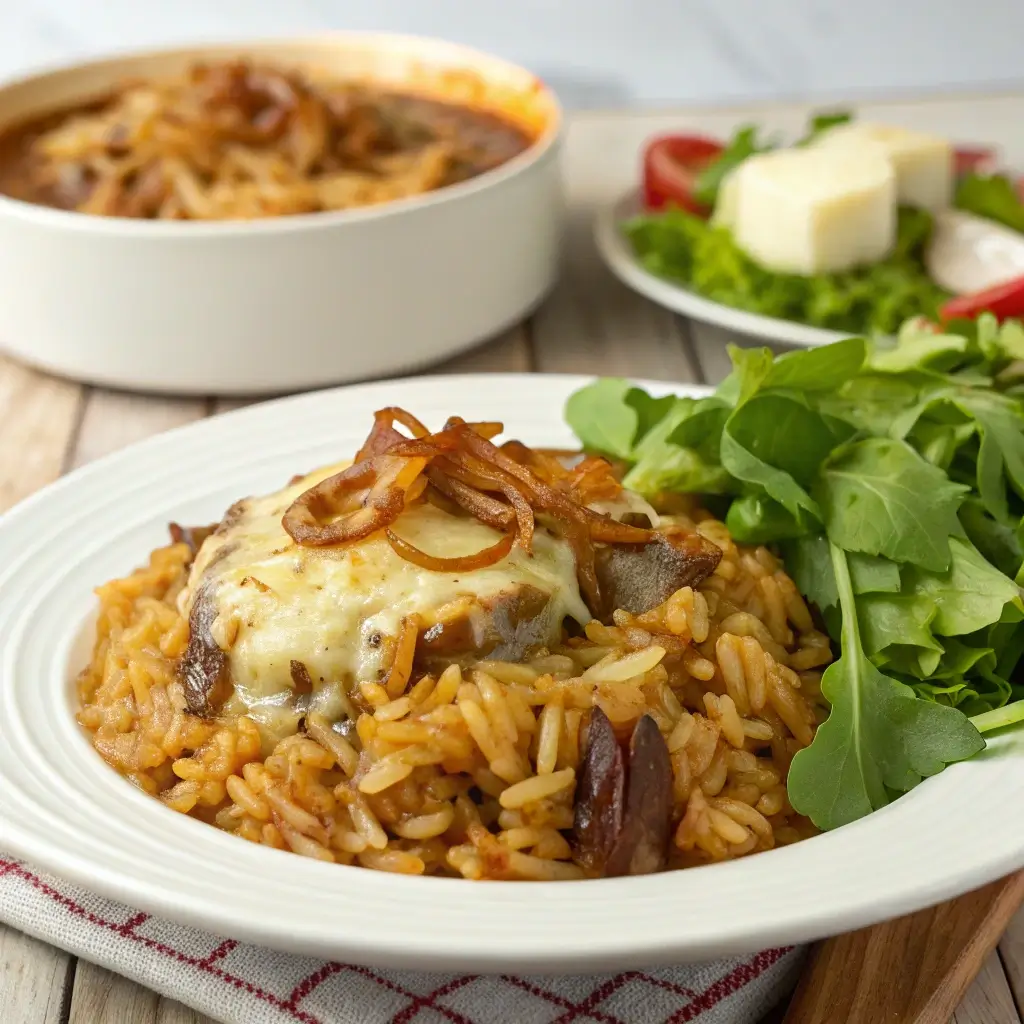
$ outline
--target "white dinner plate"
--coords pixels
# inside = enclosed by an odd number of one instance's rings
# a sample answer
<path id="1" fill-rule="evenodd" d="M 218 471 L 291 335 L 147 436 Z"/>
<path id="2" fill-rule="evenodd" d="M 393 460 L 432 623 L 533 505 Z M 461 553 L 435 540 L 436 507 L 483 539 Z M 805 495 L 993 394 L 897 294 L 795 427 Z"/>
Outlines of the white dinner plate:
<path id="1" fill-rule="evenodd" d="M 704 297 L 682 284 L 659 277 L 649 272 L 637 257 L 621 229 L 623 223 L 643 212 L 638 192 L 631 191 L 616 202 L 600 207 L 595 221 L 594 232 L 598 250 L 612 272 L 630 288 L 654 302 L 677 313 L 743 335 L 778 343 L 801 347 L 816 347 L 849 337 L 851 333 L 835 331 L 736 309 Z"/>
<path id="2" fill-rule="evenodd" d="M 566 883 L 488 882 L 400 876 L 323 863 L 246 842 L 168 809 L 134 788 L 103 763 L 74 722 L 71 679 L 87 657 L 93 586 L 131 570 L 166 540 L 166 523 L 211 522 L 240 496 L 276 489 L 294 473 L 350 455 L 367 433 L 374 410 L 397 403 L 435 427 L 456 412 L 470 420 L 504 418 L 511 434 L 531 443 L 566 447 L 573 439 L 561 417 L 565 399 L 585 378 L 565 376 L 481 375 L 425 378 L 352 387 L 272 402 L 172 431 L 93 463 L 43 490 L 0 520 L 0 847 L 75 883 L 157 915 L 244 941 L 371 965 L 451 970 L 556 972 L 619 969 L 718 957 L 821 937 L 919 909 L 1024 867 L 1024 743 L 997 737 L 981 757 L 949 768 L 885 809 L 839 831 L 734 862 L 644 877 Z"/>

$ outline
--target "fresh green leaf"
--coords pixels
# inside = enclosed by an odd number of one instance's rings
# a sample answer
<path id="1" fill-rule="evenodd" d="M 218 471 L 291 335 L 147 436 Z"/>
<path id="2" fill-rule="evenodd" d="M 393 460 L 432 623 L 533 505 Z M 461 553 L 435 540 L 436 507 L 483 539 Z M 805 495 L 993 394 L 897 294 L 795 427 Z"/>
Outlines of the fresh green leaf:
<path id="1" fill-rule="evenodd" d="M 968 173 L 961 178 L 956 189 L 954 205 L 961 210 L 998 222 L 1018 231 L 1024 232 L 1024 207 L 1011 180 L 1003 174 L 983 175 Z"/>
<path id="2" fill-rule="evenodd" d="M 807 392 L 832 391 L 845 384 L 856 376 L 864 365 L 867 354 L 867 346 L 864 339 L 855 337 L 836 342 L 831 345 L 784 353 L 771 362 L 763 376 L 763 387 L 793 390 Z"/>
<path id="3" fill-rule="evenodd" d="M 882 653 L 894 646 L 922 649 L 933 655 L 923 662 L 923 675 L 930 675 L 938 665 L 944 648 L 933 636 L 929 626 L 937 610 L 934 602 L 919 595 L 907 595 L 874 593 L 862 595 L 855 605 L 862 635 L 864 650 L 870 656 Z"/>
<path id="4" fill-rule="evenodd" d="M 694 198 L 699 202 L 711 208 L 715 206 L 719 188 L 727 175 L 749 157 L 756 153 L 775 148 L 776 143 L 772 141 L 763 142 L 757 138 L 757 125 L 748 125 L 740 128 L 735 134 L 719 157 L 698 174 L 693 189 Z"/>
<path id="5" fill-rule="evenodd" d="M 837 437 L 833 432 L 833 425 L 812 409 L 795 393 L 761 392 L 748 400 L 729 417 L 724 429 L 733 440 L 763 463 L 782 471 L 804 486 L 809 485 L 824 460 L 836 445 L 852 436 L 852 428 L 839 420 L 841 432 Z M 723 465 L 729 468 L 723 453 Z"/>
<path id="6" fill-rule="evenodd" d="M 844 551 L 832 544 L 831 553 L 843 613 L 842 656 L 825 671 L 820 687 L 832 706 L 828 719 L 819 727 L 811 745 L 794 756 L 788 779 L 789 798 L 795 810 L 809 817 L 819 828 L 830 829 L 849 823 L 890 802 L 890 791 L 905 792 L 952 762 L 968 758 L 984 747 L 984 740 L 967 718 L 956 709 L 918 699 L 911 688 L 883 674 L 872 664 L 862 648 L 852 585 Z"/>
<path id="7" fill-rule="evenodd" d="M 624 485 L 650 499 L 665 491 L 711 494 L 726 493 L 734 489 L 732 478 L 717 462 L 721 431 L 730 410 L 716 399 L 677 398 L 673 406 L 642 438 L 633 450 L 634 464 L 623 480 Z"/>
<path id="8" fill-rule="evenodd" d="M 839 599 L 828 540 L 822 532 L 797 538 L 783 545 L 784 562 L 788 573 L 802 594 L 822 610 L 838 606 Z"/>
<path id="9" fill-rule="evenodd" d="M 565 412 L 566 420 L 587 449 L 604 453 L 623 459 L 630 457 L 637 434 L 639 422 L 636 410 L 626 399 L 633 387 L 629 382 L 621 379 L 605 378 L 574 392 L 567 401 Z"/>
<path id="10" fill-rule="evenodd" d="M 603 378 L 574 392 L 567 401 L 565 415 L 567 421 L 587 449 L 607 454 L 626 461 L 631 458 L 634 445 L 668 414 L 680 400 L 672 396 L 655 398 L 625 380 L 616 378 Z"/>
<path id="11" fill-rule="evenodd" d="M 749 494 L 738 498 L 730 504 L 725 523 L 734 540 L 742 544 L 765 545 L 801 537 L 808 531 L 806 525 L 796 518 L 781 505 L 765 495 Z"/>
<path id="12" fill-rule="evenodd" d="M 853 552 L 849 552 L 847 557 L 854 593 L 859 595 L 877 593 L 899 593 L 901 584 L 899 567 L 889 559 Z"/>
<path id="13" fill-rule="evenodd" d="M 988 514 L 983 503 L 978 498 L 968 497 L 960 507 L 959 517 L 968 538 L 985 558 L 1002 573 L 1014 579 L 1024 563 L 1024 553 L 1016 530 L 1005 525 Z"/>
<path id="14" fill-rule="evenodd" d="M 866 432 L 881 435 L 888 434 L 894 419 L 907 411 L 919 407 L 924 381 L 906 376 L 896 377 L 866 372 L 854 378 L 834 392 L 820 397 L 817 404 L 820 411 L 836 416 Z"/>
<path id="15" fill-rule="evenodd" d="M 934 319 L 947 295 L 931 281 L 924 268 L 920 215 L 900 210 L 897 245 L 893 255 L 880 262 L 842 272 L 809 276 L 771 272 L 760 266 L 737 245 L 727 228 L 676 208 L 632 219 L 623 229 L 640 262 L 651 274 L 681 283 L 709 299 L 734 308 L 858 335 L 893 335 L 907 318 L 921 314 Z"/>
<path id="16" fill-rule="evenodd" d="M 900 340 L 898 345 L 875 349 L 869 362 L 870 369 L 883 373 L 902 373 L 910 369 L 933 368 L 940 363 L 943 369 L 953 367 L 968 347 L 968 340 L 962 336 L 954 334 L 942 334 L 922 331 Z"/>
<path id="17" fill-rule="evenodd" d="M 960 528 L 956 514 L 967 488 L 950 482 L 944 473 L 925 461 L 906 443 L 886 438 L 868 438 L 839 450 L 822 469 L 819 486 L 815 490 L 830 541 L 846 550 L 884 556 L 896 562 L 909 562 L 940 572 L 950 564 L 948 537 Z"/>
<path id="18" fill-rule="evenodd" d="M 1011 603 L 1020 603 L 1020 591 L 1016 584 L 993 566 L 967 541 L 957 537 L 950 537 L 948 541 L 951 558 L 950 565 L 945 571 L 933 572 L 918 568 L 908 569 L 908 589 L 910 593 L 927 598 L 935 603 L 937 611 L 931 627 L 938 636 L 958 636 L 974 632 L 999 621 L 1006 606 Z"/>
<path id="19" fill-rule="evenodd" d="M 721 448 L 722 467 L 734 477 L 747 483 L 762 487 L 772 499 L 778 502 L 793 516 L 799 518 L 806 512 L 812 517 L 820 520 L 821 514 L 816 503 L 790 474 L 763 461 L 747 449 L 731 435 L 728 422 L 722 435 Z"/>
<path id="20" fill-rule="evenodd" d="M 853 121 L 853 115 L 848 111 L 838 110 L 829 112 L 823 112 L 812 116 L 806 134 L 796 145 L 805 146 L 818 138 L 832 128 Z"/>
<path id="21" fill-rule="evenodd" d="M 771 369 L 773 361 L 773 353 L 769 348 L 761 347 L 753 348 L 730 344 L 726 348 L 734 369 L 717 390 L 716 395 L 730 405 L 738 406 L 754 395 L 762 386 Z"/>
<path id="22" fill-rule="evenodd" d="M 623 485 L 649 499 L 654 498 L 665 492 L 674 492 L 701 494 L 724 494 L 734 489 L 734 483 L 728 472 L 720 466 L 706 462 L 695 450 L 666 443 L 660 453 L 649 453 L 629 470 L 623 479 Z"/>

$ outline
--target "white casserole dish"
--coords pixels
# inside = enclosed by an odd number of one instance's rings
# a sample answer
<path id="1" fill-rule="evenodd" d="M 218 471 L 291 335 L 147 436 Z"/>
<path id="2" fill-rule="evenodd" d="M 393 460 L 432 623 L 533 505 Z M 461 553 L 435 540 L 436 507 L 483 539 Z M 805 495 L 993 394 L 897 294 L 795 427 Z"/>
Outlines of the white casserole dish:
<path id="1" fill-rule="evenodd" d="M 156 221 L 94 216 L 52 209 L 0 196 L 0 348 L 41 368 L 86 381 L 132 389 L 184 393 L 246 394 L 280 392 L 383 375 L 428 364 L 476 344 L 517 321 L 547 293 L 557 273 L 561 200 L 558 162 L 561 114 L 554 96 L 530 73 L 502 60 L 447 42 L 402 36 L 344 33 L 297 40 L 185 48 L 112 58 L 26 77 L 0 88 L 0 127 L 102 96 L 128 77 L 167 77 L 195 62 L 245 56 L 284 68 L 309 68 L 500 113 L 531 129 L 536 141 L 529 149 L 492 172 L 425 195 L 360 209 L 246 221 Z"/>

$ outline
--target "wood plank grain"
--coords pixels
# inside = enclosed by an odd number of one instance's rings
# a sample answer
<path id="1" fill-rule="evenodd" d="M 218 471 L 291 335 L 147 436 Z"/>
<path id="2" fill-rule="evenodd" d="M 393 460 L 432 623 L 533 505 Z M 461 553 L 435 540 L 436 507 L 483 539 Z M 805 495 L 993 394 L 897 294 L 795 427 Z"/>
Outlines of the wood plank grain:
<path id="1" fill-rule="evenodd" d="M 536 367 L 539 371 L 630 376 L 684 382 L 697 380 L 697 369 L 685 349 L 683 337 L 675 317 L 632 292 L 614 278 L 600 260 L 591 236 L 592 207 L 581 205 L 576 207 L 566 237 L 566 257 L 559 284 L 530 321 Z"/>
<path id="2" fill-rule="evenodd" d="M 0 1014 L 4 1020 L 16 1021 L 20 1024 L 62 1024 L 64 1001 L 73 959 L 66 953 L 17 931 L 0 925 Z"/>
<path id="3" fill-rule="evenodd" d="M 62 471 L 71 440 L 77 427 L 82 391 L 79 385 L 47 376 L 4 357 L 0 357 L 0 437 L 0 513 L 58 477 Z"/>
<path id="4" fill-rule="evenodd" d="M 92 388 L 87 394 L 79 432 L 70 461 L 70 467 L 75 468 L 147 437 L 204 417 L 207 411 L 207 404 L 202 400 L 151 397 Z"/>
<path id="5" fill-rule="evenodd" d="M 999 944 L 999 951 L 1018 1010 L 1024 1020 L 1024 909 L 1021 909 L 1011 920 Z"/>
<path id="6" fill-rule="evenodd" d="M 965 994 L 952 1019 L 950 1024 L 1020 1024 L 1020 1018 L 998 953 L 994 951 L 986 959 L 978 975 Z"/>
<path id="7" fill-rule="evenodd" d="M 161 997 L 157 1009 L 156 1017 L 152 1024 L 217 1024 L 213 1019 L 179 1002 Z"/>
<path id="8" fill-rule="evenodd" d="M 1024 871 L 939 906 L 823 942 L 813 950 L 785 1019 L 785 1024 L 828 1024 L 840 1020 L 847 1024 L 873 1024 L 887 1020 L 918 1024 L 946 1024 L 1024 898 Z"/>
<path id="9" fill-rule="evenodd" d="M 432 374 L 461 373 L 528 372 L 533 369 L 532 353 L 526 327 L 520 325 L 483 344 L 433 367 L 428 371 Z"/>
<path id="10" fill-rule="evenodd" d="M 160 998 L 157 993 L 139 986 L 130 980 L 84 960 L 80 960 L 77 967 L 74 989 L 71 1000 L 68 1024 L 154 1024 Z"/>

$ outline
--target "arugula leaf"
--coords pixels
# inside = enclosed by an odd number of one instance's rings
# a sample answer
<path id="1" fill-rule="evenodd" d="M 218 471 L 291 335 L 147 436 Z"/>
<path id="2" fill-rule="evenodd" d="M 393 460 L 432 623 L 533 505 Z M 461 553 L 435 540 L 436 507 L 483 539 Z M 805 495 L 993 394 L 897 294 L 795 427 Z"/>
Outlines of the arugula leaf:
<path id="1" fill-rule="evenodd" d="M 824 830 L 849 823 L 890 802 L 890 792 L 903 793 L 952 762 L 968 758 L 986 746 L 983 737 L 964 715 L 952 708 L 918 699 L 910 687 L 881 673 L 864 653 L 846 556 L 842 549 L 832 544 L 831 557 L 843 613 L 842 656 L 825 671 L 820 687 L 832 706 L 828 719 L 819 727 L 811 745 L 795 755 L 788 777 L 788 795 L 794 808 Z"/>
<path id="2" fill-rule="evenodd" d="M 623 480 L 623 485 L 651 499 L 661 492 L 671 490 L 708 494 L 726 493 L 735 489 L 731 477 L 718 463 L 718 451 L 722 429 L 729 413 L 729 408 L 716 399 L 679 398 L 668 412 L 642 438 L 633 450 L 634 464 Z"/>
<path id="3" fill-rule="evenodd" d="M 565 412 L 566 420 L 587 449 L 605 453 L 621 458 L 629 458 L 639 425 L 636 411 L 625 400 L 632 386 L 628 381 L 608 378 L 599 380 L 573 393 L 567 401 Z"/>
<path id="4" fill-rule="evenodd" d="M 969 496 L 960 507 L 959 518 L 967 536 L 984 557 L 1006 576 L 1014 579 L 1024 563 L 1024 554 L 1017 531 L 1005 525 L 989 515 L 980 499 Z"/>
<path id="5" fill-rule="evenodd" d="M 699 494 L 724 494 L 734 490 L 734 483 L 728 472 L 720 466 L 706 462 L 699 453 L 692 449 L 665 443 L 660 452 L 648 451 L 643 459 L 631 468 L 623 479 L 623 486 L 651 499 L 666 491 Z"/>
<path id="6" fill-rule="evenodd" d="M 735 406 L 740 405 L 755 394 L 761 387 L 771 369 L 773 358 L 773 352 L 767 347 L 749 348 L 730 343 L 726 348 L 734 369 L 716 390 L 716 396 Z"/>
<path id="7" fill-rule="evenodd" d="M 783 546 L 784 563 L 788 573 L 802 594 L 824 611 L 839 605 L 839 595 L 833 570 L 831 554 L 828 540 L 822 532 L 797 538 Z"/>
<path id="8" fill-rule="evenodd" d="M 726 518 L 726 525 L 734 540 L 740 543 L 764 545 L 802 537 L 806 532 L 806 524 L 792 515 L 781 505 L 765 495 L 749 494 L 737 498 L 730 506 Z"/>
<path id="9" fill-rule="evenodd" d="M 761 461 L 787 474 L 802 485 L 809 485 L 822 463 L 835 446 L 851 437 L 853 429 L 840 421 L 836 427 L 807 405 L 797 394 L 774 391 L 756 394 L 732 413 L 725 425 L 725 430 L 733 440 Z M 727 466 L 723 453 L 723 465 Z"/>
<path id="10" fill-rule="evenodd" d="M 928 652 L 929 656 L 917 662 L 922 679 L 935 672 L 943 653 L 943 647 L 934 637 L 929 627 L 937 612 L 935 602 L 920 595 L 907 595 L 874 593 L 863 595 L 856 603 L 857 616 L 862 634 L 864 649 L 869 656 L 881 655 L 893 647 L 916 648 L 915 658 L 922 659 L 921 651 Z"/>
<path id="11" fill-rule="evenodd" d="M 845 550 L 883 556 L 898 562 L 909 562 L 940 572 L 950 564 L 948 537 L 959 530 L 957 510 L 968 488 L 951 482 L 944 473 L 925 461 L 907 443 L 887 438 L 867 438 L 839 450 L 823 467 L 815 492 L 830 540 Z"/>
<path id="12" fill-rule="evenodd" d="M 930 572 L 914 566 L 908 570 L 908 586 L 910 593 L 929 599 L 935 603 L 937 611 L 932 624 L 933 631 L 939 636 L 958 636 L 974 632 L 999 620 L 1005 607 L 1011 603 L 1021 604 L 1020 591 L 1016 584 L 993 566 L 966 540 L 953 536 L 949 538 L 950 564 L 945 572 Z"/>
<path id="13" fill-rule="evenodd" d="M 899 566 L 887 559 L 854 552 L 848 552 L 848 561 L 854 593 L 858 595 L 876 593 L 899 593 L 901 585 Z"/>
<path id="14" fill-rule="evenodd" d="M 1024 232 L 1024 207 L 1010 179 L 1004 175 L 997 174 L 988 176 L 969 173 L 960 178 L 956 190 L 954 204 L 957 208 L 1003 224 L 1015 230 Z"/>
<path id="15" fill-rule="evenodd" d="M 968 339 L 961 335 L 926 332 L 922 331 L 901 339 L 898 345 L 887 347 L 877 346 L 869 361 L 871 369 L 883 373 L 902 373 L 910 369 L 933 368 L 940 363 L 944 369 L 954 367 L 968 348 Z"/>
<path id="16" fill-rule="evenodd" d="M 763 152 L 777 147 L 774 141 L 761 142 L 757 136 L 758 129 L 756 125 L 747 125 L 738 129 L 720 156 L 698 174 L 693 189 L 694 198 L 700 203 L 713 208 L 717 200 L 719 188 L 727 175 L 749 157 L 759 152 Z"/>
<path id="17" fill-rule="evenodd" d="M 604 378 L 573 393 L 567 401 L 565 415 L 567 422 L 588 449 L 608 454 L 621 459 L 629 459 L 635 443 L 668 413 L 678 400 L 671 395 L 656 399 L 624 379 Z"/>
<path id="18" fill-rule="evenodd" d="M 778 502 L 793 516 L 798 518 L 805 512 L 815 519 L 820 520 L 821 514 L 817 504 L 789 473 L 776 468 L 760 459 L 733 437 L 727 423 L 721 439 L 721 464 L 732 476 L 749 484 L 754 484 L 763 488 L 769 496 Z"/>
<path id="19" fill-rule="evenodd" d="M 863 366 L 867 355 L 867 342 L 862 338 L 854 337 L 826 346 L 783 353 L 772 361 L 763 377 L 762 386 L 766 388 L 791 389 L 806 392 L 831 391 L 841 386 L 857 375 Z"/>

